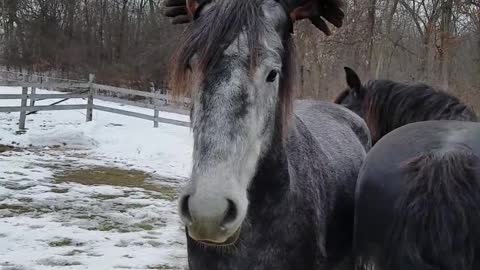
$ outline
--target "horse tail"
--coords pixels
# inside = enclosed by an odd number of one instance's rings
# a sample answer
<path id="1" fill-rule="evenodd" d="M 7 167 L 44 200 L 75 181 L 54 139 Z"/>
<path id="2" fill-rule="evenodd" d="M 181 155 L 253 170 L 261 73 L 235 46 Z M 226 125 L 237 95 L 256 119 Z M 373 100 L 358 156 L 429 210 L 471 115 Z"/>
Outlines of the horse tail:
<path id="1" fill-rule="evenodd" d="M 480 234 L 480 159 L 467 147 L 462 145 L 456 145 L 447 150 L 424 153 L 404 164 L 404 186 L 395 206 L 391 230 L 386 244 L 387 260 L 388 269 L 402 270 L 406 269 L 451 270 L 471 270 L 475 260 L 475 250 L 479 249 Z"/>

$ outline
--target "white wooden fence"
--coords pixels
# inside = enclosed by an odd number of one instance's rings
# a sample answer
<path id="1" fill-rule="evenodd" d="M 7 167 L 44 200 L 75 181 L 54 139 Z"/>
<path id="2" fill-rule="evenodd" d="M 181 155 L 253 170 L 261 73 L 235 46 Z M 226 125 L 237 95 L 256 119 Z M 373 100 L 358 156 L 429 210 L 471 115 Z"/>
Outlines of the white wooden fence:
<path id="1" fill-rule="evenodd" d="M 0 86 L 11 86 L 22 87 L 22 94 L 2 94 L 0 91 L 0 99 L 20 99 L 22 103 L 18 106 L 0 107 L 0 112 L 20 112 L 19 127 L 20 130 L 25 130 L 26 118 L 28 114 L 40 111 L 86 110 L 86 121 L 92 121 L 93 110 L 97 110 L 153 121 L 155 127 L 159 127 L 159 122 L 169 124 L 184 126 L 190 126 L 189 122 L 182 121 L 159 117 L 159 111 L 180 112 L 185 114 L 185 109 L 191 101 L 187 98 L 175 99 L 168 95 L 164 95 L 157 92 L 147 92 L 116 87 L 98 84 L 94 83 L 94 75 L 89 75 L 89 81 L 82 81 L 68 80 L 50 77 L 31 75 L 7 71 L 0 71 Z M 145 108 L 153 109 L 153 114 L 151 115 L 98 105 L 94 105 L 94 99 L 96 99 Z M 133 101 L 112 96 L 104 93 L 111 93 L 115 95 L 124 95 L 137 96 L 152 100 L 153 104 L 147 102 Z M 73 98 L 79 98 L 86 99 L 86 104 L 74 105 L 59 105 L 61 102 Z M 60 101 L 46 106 L 35 106 L 35 100 L 60 99 Z M 37 94 L 36 89 L 58 90 L 64 92 L 64 94 Z M 29 94 L 29 87 L 31 90 Z"/>

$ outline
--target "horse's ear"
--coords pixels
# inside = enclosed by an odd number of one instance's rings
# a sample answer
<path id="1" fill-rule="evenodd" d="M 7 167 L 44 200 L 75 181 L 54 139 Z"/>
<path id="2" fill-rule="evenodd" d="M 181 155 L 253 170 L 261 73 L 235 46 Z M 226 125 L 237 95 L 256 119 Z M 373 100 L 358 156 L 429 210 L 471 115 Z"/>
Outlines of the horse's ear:
<path id="1" fill-rule="evenodd" d="M 196 12 L 200 5 L 199 0 L 165 0 L 165 11 L 164 13 L 166 17 L 172 18 L 172 24 L 183 24 L 191 22 Z"/>
<path id="2" fill-rule="evenodd" d="M 341 27 L 343 23 L 344 16 L 344 12 L 342 10 L 343 4 L 342 0 L 277 0 L 280 1 L 285 1 L 289 4 L 290 16 L 293 22 L 305 19 L 309 19 L 313 25 L 323 32 L 327 35 L 332 34 L 325 20 L 337 27 Z"/>
<path id="3" fill-rule="evenodd" d="M 362 89 L 362 85 L 361 81 L 359 77 L 354 70 L 348 67 L 344 67 L 344 68 L 346 75 L 346 80 L 349 87 L 351 89 L 357 94 Z"/>

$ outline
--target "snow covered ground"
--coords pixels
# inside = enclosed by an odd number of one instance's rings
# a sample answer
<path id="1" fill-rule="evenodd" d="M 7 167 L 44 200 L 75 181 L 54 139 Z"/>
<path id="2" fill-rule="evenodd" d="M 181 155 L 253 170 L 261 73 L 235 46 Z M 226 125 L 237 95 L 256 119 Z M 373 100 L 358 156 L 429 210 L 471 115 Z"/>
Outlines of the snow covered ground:
<path id="1" fill-rule="evenodd" d="M 85 123 L 85 110 L 73 111 L 41 112 L 27 116 L 27 133 L 18 135 L 18 113 L 0 113 L 0 269 L 10 270 L 43 269 L 183 269 L 186 264 L 186 252 L 183 228 L 176 214 L 176 200 L 178 191 L 189 175 L 192 146 L 191 132 L 188 128 L 164 124 L 155 130 L 152 122 L 104 112 L 94 111 L 94 122 Z M 95 100 L 95 104 L 151 114 L 151 110 Z M 160 113 L 160 117 L 188 121 L 188 116 L 169 113 Z M 20 88 L 0 87 L 0 94 L 16 94 L 21 92 Z M 0 106 L 19 106 L 19 100 L 0 100 Z M 84 99 L 68 100 L 64 104 L 85 104 Z M 38 105 L 50 104 L 56 100 L 38 101 Z"/>

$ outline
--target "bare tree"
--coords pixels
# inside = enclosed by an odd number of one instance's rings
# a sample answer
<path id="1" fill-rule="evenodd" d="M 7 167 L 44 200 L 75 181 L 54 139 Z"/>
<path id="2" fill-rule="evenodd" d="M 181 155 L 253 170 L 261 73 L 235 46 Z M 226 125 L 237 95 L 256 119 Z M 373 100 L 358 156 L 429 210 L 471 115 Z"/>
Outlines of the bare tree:
<path id="1" fill-rule="evenodd" d="M 346 0 L 344 27 L 335 30 L 332 36 L 326 37 L 308 23 L 301 23 L 295 26 L 295 38 L 298 49 L 299 85 L 300 95 L 313 98 L 330 99 L 345 87 L 343 65 L 356 69 L 363 78 L 386 78 L 403 81 L 422 81 L 435 85 L 467 99 L 480 108 L 480 98 L 477 92 L 480 86 L 480 0 Z M 98 81 L 110 84 L 148 90 L 152 86 L 162 88 L 168 76 L 168 61 L 177 44 L 177 40 L 184 26 L 173 26 L 162 14 L 162 0 L 1 0 L 0 5 L 0 64 L 9 68 L 41 73 L 52 73 L 63 77 L 85 78 L 87 73 L 96 72 Z"/>
<path id="2" fill-rule="evenodd" d="M 440 28 L 441 40 L 440 45 L 438 49 L 439 50 L 440 68 L 440 76 L 441 86 L 445 89 L 449 89 L 449 74 L 448 70 L 449 66 L 449 46 L 451 31 L 451 27 L 453 12 L 452 14 L 453 8 L 453 0 L 442 0 L 442 4 L 441 11 L 442 9 L 441 22 Z"/>
<path id="3" fill-rule="evenodd" d="M 393 23 L 393 19 L 398 7 L 399 0 L 394 0 L 390 8 L 387 0 L 387 3 L 383 17 L 383 20 L 386 21 L 385 27 L 385 31 L 383 37 L 381 38 L 381 42 L 378 55 L 378 59 L 376 68 L 375 73 L 375 78 L 380 78 L 383 74 L 386 57 L 388 46 L 390 43 L 392 28 Z"/>

